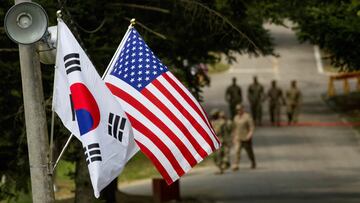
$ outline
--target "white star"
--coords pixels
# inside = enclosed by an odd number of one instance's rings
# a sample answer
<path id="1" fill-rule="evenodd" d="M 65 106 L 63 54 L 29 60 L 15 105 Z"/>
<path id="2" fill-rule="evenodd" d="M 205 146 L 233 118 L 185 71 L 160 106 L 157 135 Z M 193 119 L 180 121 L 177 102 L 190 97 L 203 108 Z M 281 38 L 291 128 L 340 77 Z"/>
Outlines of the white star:
<path id="1" fill-rule="evenodd" d="M 157 73 L 157 71 L 153 71 L 153 74 L 156 75 Z"/>
<path id="2" fill-rule="evenodd" d="M 146 82 L 147 81 L 151 79 L 148 77 L 145 78 Z"/>
<path id="3" fill-rule="evenodd" d="M 139 52 L 139 56 L 142 56 L 143 54 L 143 52 Z"/>
<path id="4" fill-rule="evenodd" d="M 145 67 L 148 68 L 151 66 L 148 64 L 147 63 Z"/>
<path id="5" fill-rule="evenodd" d="M 119 74 L 121 74 L 122 73 L 121 69 L 118 73 Z"/>
<path id="6" fill-rule="evenodd" d="M 150 71 L 148 69 L 145 73 L 148 75 L 149 73 L 150 75 Z"/>
<path id="7" fill-rule="evenodd" d="M 158 67 L 155 65 L 153 65 L 153 68 L 156 69 Z"/>
<path id="8" fill-rule="evenodd" d="M 135 59 L 133 59 L 132 58 L 131 63 L 135 63 Z"/>
<path id="9" fill-rule="evenodd" d="M 125 72 L 129 70 L 128 69 L 127 66 L 124 70 Z"/>
<path id="10" fill-rule="evenodd" d="M 137 86 L 138 88 L 142 87 L 142 84 L 140 82 Z"/>
<path id="11" fill-rule="evenodd" d="M 129 55 L 125 55 L 127 56 L 124 58 L 128 59 L 129 57 Z"/>
<path id="12" fill-rule="evenodd" d="M 124 78 L 127 78 L 128 76 L 128 74 L 126 74 L 125 73 Z"/>
<path id="13" fill-rule="evenodd" d="M 154 63 L 156 63 L 156 60 L 151 61 Z"/>
<path id="14" fill-rule="evenodd" d="M 120 64 L 119 68 L 122 68 L 123 66 L 124 65 Z"/>
<path id="15" fill-rule="evenodd" d="M 142 68 L 143 67 L 141 63 L 139 66 L 138 64 L 138 68 Z"/>
<path id="16" fill-rule="evenodd" d="M 134 82 L 135 80 L 136 79 L 132 78 L 131 77 L 130 82 Z"/>
<path id="17" fill-rule="evenodd" d="M 134 53 L 133 52 L 131 56 L 133 57 L 137 54 Z"/>
<path id="18" fill-rule="evenodd" d="M 133 37 L 134 40 L 136 37 L 136 35 L 135 35 Z M 135 31 L 134 33 L 135 34 Z"/>
<path id="19" fill-rule="evenodd" d="M 142 77 L 139 77 L 137 80 L 140 82 L 141 80 L 142 82 Z"/>
<path id="20" fill-rule="evenodd" d="M 146 53 L 146 56 L 149 57 L 149 53 Z"/>
<path id="21" fill-rule="evenodd" d="M 142 73 L 142 71 L 138 71 L 138 75 L 141 75 Z"/>
<path id="22" fill-rule="evenodd" d="M 133 51 L 136 50 L 136 46 L 135 45 L 132 49 Z"/>
<path id="23" fill-rule="evenodd" d="M 149 49 L 148 48 L 145 49 L 148 53 Z"/>
<path id="24" fill-rule="evenodd" d="M 133 64 L 131 67 L 132 70 L 136 68 L 135 67 Z"/>
<path id="25" fill-rule="evenodd" d="M 125 65 L 128 65 L 128 61 L 127 62 L 126 60 Z"/>
<path id="26" fill-rule="evenodd" d="M 143 60 L 144 59 L 140 58 L 139 57 L 138 62 L 142 62 Z"/>
<path id="27" fill-rule="evenodd" d="M 147 58 L 146 57 L 146 62 L 149 62 L 151 60 Z"/>
<path id="28" fill-rule="evenodd" d="M 130 45 L 130 43 L 128 43 L 126 47 L 129 47 Z"/>
<path id="29" fill-rule="evenodd" d="M 129 75 L 134 76 L 135 74 L 135 72 L 131 72 L 131 74 Z"/>
<path id="30" fill-rule="evenodd" d="M 140 45 L 139 50 L 142 50 L 144 48 L 141 46 Z"/>
<path id="31" fill-rule="evenodd" d="M 160 70 L 162 71 L 163 69 L 161 66 Z"/>
<path id="32" fill-rule="evenodd" d="M 133 40 L 132 44 L 136 44 L 138 42 L 134 41 Z"/>
<path id="33" fill-rule="evenodd" d="M 127 54 L 129 51 L 129 49 L 127 49 L 126 52 Z"/>

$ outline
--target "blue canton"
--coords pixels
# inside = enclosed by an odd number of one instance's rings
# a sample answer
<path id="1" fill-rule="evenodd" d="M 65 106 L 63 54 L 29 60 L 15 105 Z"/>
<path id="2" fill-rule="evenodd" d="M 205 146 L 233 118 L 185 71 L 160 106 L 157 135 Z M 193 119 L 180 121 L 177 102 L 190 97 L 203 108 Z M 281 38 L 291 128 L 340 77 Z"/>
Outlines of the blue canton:
<path id="1" fill-rule="evenodd" d="M 163 65 L 146 44 L 139 34 L 135 29 L 136 28 L 131 28 L 130 33 L 120 53 L 110 74 L 124 81 L 139 91 L 140 91 L 144 88 L 155 79 L 162 74 L 168 70 L 166 66 Z"/>

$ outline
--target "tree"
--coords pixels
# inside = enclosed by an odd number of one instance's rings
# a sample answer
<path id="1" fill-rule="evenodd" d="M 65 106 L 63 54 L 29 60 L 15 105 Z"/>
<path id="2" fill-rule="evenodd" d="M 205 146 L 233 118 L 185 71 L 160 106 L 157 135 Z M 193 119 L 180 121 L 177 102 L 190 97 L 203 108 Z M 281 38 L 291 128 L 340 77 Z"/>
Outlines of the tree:
<path id="1" fill-rule="evenodd" d="M 298 38 L 301 42 L 309 41 L 310 43 L 315 44 L 330 54 L 331 61 L 334 66 L 344 70 L 359 70 L 360 64 L 360 5 L 360 1 L 356 0 L 333 1 L 315 0 L 272 1 L 266 0 L 259 0 L 257 8 L 253 11 L 258 13 L 260 17 L 282 25 L 283 19 L 289 19 L 295 23 L 293 27 L 297 34 Z"/>

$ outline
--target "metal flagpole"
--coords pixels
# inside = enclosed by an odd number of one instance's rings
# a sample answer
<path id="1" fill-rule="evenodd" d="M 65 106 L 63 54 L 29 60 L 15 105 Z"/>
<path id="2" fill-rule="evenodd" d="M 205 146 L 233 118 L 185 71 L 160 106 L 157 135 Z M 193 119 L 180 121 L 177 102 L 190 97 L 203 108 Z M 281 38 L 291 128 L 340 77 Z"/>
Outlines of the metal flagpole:
<path id="1" fill-rule="evenodd" d="M 109 65 L 105 71 L 102 77 L 102 79 L 104 79 L 111 67 L 110 66 L 115 59 L 116 59 L 123 47 L 125 43 L 125 40 L 130 33 L 129 33 L 131 28 L 136 24 L 136 20 L 134 18 L 130 20 L 130 24 L 127 31 L 126 32 L 121 42 L 116 51 L 109 64 Z M 71 140 L 74 135 L 72 134 L 71 134 L 63 148 L 56 161 L 52 170 L 52 172 L 54 171 L 63 154 L 67 148 Z M 61 16 L 61 15 L 58 11 L 59 15 L 59 19 Z"/>

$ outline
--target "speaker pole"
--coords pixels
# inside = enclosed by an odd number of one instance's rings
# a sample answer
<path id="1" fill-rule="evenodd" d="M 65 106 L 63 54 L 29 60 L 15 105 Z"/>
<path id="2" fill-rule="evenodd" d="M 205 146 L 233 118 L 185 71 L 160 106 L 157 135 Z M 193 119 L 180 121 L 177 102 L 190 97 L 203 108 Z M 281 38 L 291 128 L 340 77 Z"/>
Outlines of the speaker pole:
<path id="1" fill-rule="evenodd" d="M 32 198 L 34 203 L 54 203 L 54 198 L 53 183 L 51 171 L 51 166 L 49 166 L 49 146 L 47 126 L 44 103 L 43 89 L 42 84 L 40 64 L 39 57 L 35 50 L 35 44 L 27 45 L 23 45 L 19 44 L 19 50 L 22 82 L 24 105 L 27 139 L 30 169 L 32 193 Z M 19 0 L 15 0 L 15 4 L 23 2 L 29 2 L 31 1 Z"/>

